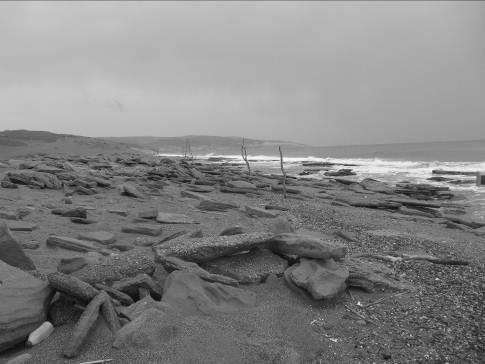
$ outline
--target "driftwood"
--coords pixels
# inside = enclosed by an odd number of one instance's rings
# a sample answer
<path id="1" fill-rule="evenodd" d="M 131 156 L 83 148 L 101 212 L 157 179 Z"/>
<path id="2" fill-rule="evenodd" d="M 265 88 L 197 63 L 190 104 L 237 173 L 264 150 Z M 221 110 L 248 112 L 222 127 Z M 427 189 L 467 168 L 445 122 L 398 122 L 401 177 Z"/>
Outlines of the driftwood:
<path id="1" fill-rule="evenodd" d="M 63 355 L 68 358 L 73 358 L 79 354 L 81 347 L 89 333 L 89 332 L 94 326 L 98 318 L 100 308 L 108 297 L 106 292 L 102 291 L 87 305 L 78 322 L 75 326 L 72 335 L 63 351 Z"/>
<path id="2" fill-rule="evenodd" d="M 283 176 L 283 180 L 282 181 L 284 198 L 286 198 L 286 192 L 287 194 L 286 187 L 286 173 L 284 169 L 283 160 L 283 155 L 282 151 L 281 146 L 279 146 L 280 160 L 280 165 Z"/>
<path id="3" fill-rule="evenodd" d="M 353 257 L 359 258 L 362 257 L 369 258 L 373 258 L 386 261 L 392 262 L 392 263 L 404 261 L 420 260 L 424 260 L 435 264 L 450 265 L 469 265 L 470 262 L 463 260 L 450 259 L 444 258 L 440 258 L 429 255 L 411 254 L 403 254 L 400 256 L 385 255 L 373 254 L 360 254 Z"/>
<path id="4" fill-rule="evenodd" d="M 241 153 L 242 157 L 246 164 L 248 171 L 249 179 L 251 175 L 251 171 L 249 163 L 247 157 L 247 152 L 245 144 L 245 141 L 243 137 L 243 139 L 241 149 Z"/>
<path id="5" fill-rule="evenodd" d="M 134 303 L 134 300 L 128 295 L 118 290 L 100 283 L 95 284 L 96 289 L 102 290 L 106 292 L 113 298 L 119 301 L 121 304 L 126 305 L 130 305 Z"/>
<path id="6" fill-rule="evenodd" d="M 50 286 L 59 291 L 82 301 L 86 303 L 92 300 L 99 292 L 99 291 L 89 284 L 73 276 L 58 272 L 57 272 L 46 275 L 50 285 Z"/>

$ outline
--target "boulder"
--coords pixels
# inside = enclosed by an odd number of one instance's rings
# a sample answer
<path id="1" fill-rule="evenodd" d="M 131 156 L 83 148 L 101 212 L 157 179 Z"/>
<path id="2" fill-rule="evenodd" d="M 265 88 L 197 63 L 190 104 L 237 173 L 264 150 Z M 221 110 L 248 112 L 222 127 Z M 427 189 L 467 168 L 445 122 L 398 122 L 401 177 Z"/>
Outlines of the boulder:
<path id="1" fill-rule="evenodd" d="M 293 233 L 283 233 L 273 237 L 269 245 L 270 248 L 273 252 L 290 256 L 295 255 L 299 257 L 311 258 L 324 260 L 332 258 L 338 260 L 345 258 L 347 247 L 335 239 L 328 237 L 324 237 L 320 238 L 308 235 Z"/>
<path id="2" fill-rule="evenodd" d="M 182 259 L 188 261 L 200 262 L 209 261 L 222 256 L 227 256 L 239 252 L 249 250 L 256 247 L 265 246 L 272 236 L 272 233 L 262 232 L 257 232 L 230 236 L 222 236 L 199 238 L 188 239 L 183 236 L 179 237 L 159 246 L 153 247 L 157 256 L 174 256 Z"/>
<path id="3" fill-rule="evenodd" d="M 325 261 L 302 258 L 300 262 L 288 268 L 288 274 L 293 283 L 297 286 L 304 289 L 311 294 L 313 298 L 318 300 L 323 299 L 332 299 L 336 297 L 346 289 L 345 282 L 349 275 L 348 269 L 343 266 L 339 266 L 332 258 Z"/>
<path id="4" fill-rule="evenodd" d="M 18 171 L 12 171 L 7 173 L 8 180 L 13 183 L 27 185 L 31 187 L 39 188 L 54 189 L 62 189 L 62 183 L 55 175 L 47 173 L 39 172 L 31 170 L 20 170 Z"/>
<path id="5" fill-rule="evenodd" d="M 278 215 L 277 214 L 262 208 L 250 206 L 245 206 L 245 210 L 246 212 L 249 216 L 265 218 L 274 218 Z"/>
<path id="6" fill-rule="evenodd" d="M 239 208 L 239 206 L 235 204 L 231 203 L 222 202 L 211 200 L 202 200 L 197 207 L 201 210 L 206 211 L 214 211 L 225 212 L 229 210 L 230 209 L 234 209 Z"/>
<path id="7" fill-rule="evenodd" d="M 9 229 L 6 223 L 0 221 L 0 260 L 14 267 L 19 268 L 23 270 L 35 270 L 36 268 L 34 264 L 30 258 L 25 254 L 21 246 L 11 234 Z"/>
<path id="8" fill-rule="evenodd" d="M 0 290 L 0 352 L 26 340 L 30 333 L 39 327 L 46 319 L 47 308 L 52 295 L 48 283 L 38 279 L 31 275 L 19 269 L 0 261 L 0 275 L 1 279 Z"/>
<path id="9" fill-rule="evenodd" d="M 88 232 L 80 233 L 78 236 L 79 239 L 84 240 L 92 241 L 100 243 L 106 245 L 113 243 L 116 241 L 115 235 L 113 233 L 104 231 L 96 231 L 92 232 Z"/>
<path id="10" fill-rule="evenodd" d="M 255 295 L 251 292 L 222 284 L 216 283 L 210 283 L 203 280 L 195 273 L 184 271 L 173 271 L 167 278 L 164 288 L 164 292 L 162 302 L 166 303 L 185 315 L 192 315 L 202 313 L 206 314 L 217 313 L 232 313 L 255 305 L 256 299 Z"/>
<path id="11" fill-rule="evenodd" d="M 195 220 L 186 215 L 182 214 L 169 213 L 165 212 L 159 212 L 156 218 L 156 221 L 163 224 L 199 224 Z"/>
<path id="12" fill-rule="evenodd" d="M 158 236 L 161 234 L 162 230 L 160 226 L 159 225 L 151 224 L 131 224 L 122 227 L 122 232 L 127 233 L 146 235 L 153 236 Z"/>
<path id="13" fill-rule="evenodd" d="M 270 251 L 266 249 L 256 249 L 248 253 L 233 255 L 234 256 L 218 258 L 209 262 L 201 264 L 203 268 L 212 273 L 233 278 L 238 282 L 243 284 L 248 283 L 256 283 L 264 281 L 271 273 L 280 277 L 289 265 L 286 260 L 274 254 Z"/>

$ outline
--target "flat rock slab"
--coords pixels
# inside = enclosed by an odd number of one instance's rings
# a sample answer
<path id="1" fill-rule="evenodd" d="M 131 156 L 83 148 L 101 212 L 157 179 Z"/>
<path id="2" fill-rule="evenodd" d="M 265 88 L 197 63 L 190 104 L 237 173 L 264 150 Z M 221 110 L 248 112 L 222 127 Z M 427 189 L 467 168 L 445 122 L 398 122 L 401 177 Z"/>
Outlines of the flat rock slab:
<path id="1" fill-rule="evenodd" d="M 126 196 L 143 199 L 146 196 L 142 192 L 138 190 L 138 188 L 134 185 L 130 183 L 126 183 L 120 186 L 120 188 L 121 194 Z"/>
<path id="2" fill-rule="evenodd" d="M 173 271 L 167 278 L 164 288 L 164 292 L 162 302 L 166 303 L 185 315 L 190 315 L 218 313 L 231 313 L 254 306 L 256 301 L 256 297 L 252 292 L 218 283 L 210 283 L 203 280 L 195 273 L 184 271 Z"/>
<path id="3" fill-rule="evenodd" d="M 159 212 L 156 218 L 156 221 L 163 224 L 199 224 L 195 220 L 186 215 L 182 214 L 169 213 L 165 212 Z"/>
<path id="4" fill-rule="evenodd" d="M 225 212 L 229 210 L 230 209 L 234 209 L 239 208 L 239 206 L 235 204 L 210 200 L 202 200 L 197 207 L 201 210 L 206 211 L 214 211 Z"/>
<path id="5" fill-rule="evenodd" d="M 159 225 L 151 224 L 132 224 L 125 226 L 122 228 L 122 232 L 127 233 L 146 235 L 153 236 L 158 236 L 162 233 L 162 229 Z"/>
<path id="6" fill-rule="evenodd" d="M 256 186 L 253 184 L 249 182 L 240 180 L 237 180 L 233 181 L 227 182 L 227 186 L 231 187 L 232 188 L 252 189 L 256 189 Z"/>
<path id="7" fill-rule="evenodd" d="M 397 279 L 397 275 L 394 270 L 381 263 L 355 258 L 349 258 L 344 261 L 344 265 L 349 269 L 349 276 L 346 283 L 349 286 L 362 289 L 368 292 L 373 292 L 378 290 L 385 291 L 396 291 L 411 290 L 412 286 L 406 282 Z"/>
<path id="8" fill-rule="evenodd" d="M 238 252 L 249 250 L 256 247 L 264 247 L 273 235 L 267 232 L 252 233 L 227 236 L 222 236 L 199 238 L 188 239 L 183 236 L 170 241 L 154 248 L 156 255 L 161 256 L 174 256 L 187 261 L 202 262 L 209 261 L 219 257 L 231 255 Z"/>
<path id="9" fill-rule="evenodd" d="M 119 281 L 126 278 L 135 276 L 142 272 L 150 275 L 154 272 L 155 266 L 153 254 L 150 252 L 145 252 L 138 250 L 132 250 L 128 252 L 115 255 L 105 259 L 102 263 L 89 264 L 71 274 L 72 275 L 90 284 Z"/>
<path id="10" fill-rule="evenodd" d="M 209 197 L 196 192 L 191 191 L 187 191 L 183 190 L 182 192 L 181 190 L 181 196 L 184 197 L 200 200 L 201 201 L 207 200 L 211 199 Z"/>
<path id="11" fill-rule="evenodd" d="M 14 267 L 19 268 L 23 270 L 35 270 L 36 268 L 34 264 L 30 258 L 25 254 L 21 246 L 12 235 L 6 223 L 4 222 L 0 222 L 0 260 Z M 0 281 L 2 278 L 0 275 Z"/>
<path id="12" fill-rule="evenodd" d="M 219 258 L 209 262 L 202 264 L 203 268 L 212 273 L 227 276 L 232 278 L 243 284 L 248 283 L 256 283 L 264 281 L 270 274 L 274 274 L 278 276 L 282 275 L 289 265 L 286 260 L 274 254 L 270 251 L 266 249 L 256 249 L 248 253 L 235 255 L 228 257 Z"/>
<path id="13" fill-rule="evenodd" d="M 23 231 L 27 232 L 32 231 L 37 228 L 37 224 L 21 221 L 8 221 L 7 223 L 6 221 L 8 228 L 12 231 Z"/>
<path id="14" fill-rule="evenodd" d="M 80 233 L 78 236 L 79 239 L 84 240 L 92 241 L 106 245 L 114 243 L 116 240 L 115 236 L 113 233 L 105 231 L 95 231 L 93 232 L 88 232 Z"/>
<path id="15" fill-rule="evenodd" d="M 51 290 L 47 282 L 40 280 L 29 274 L 19 269 L 0 261 L 0 275 L 1 279 L 0 290 L 0 352 L 26 340 L 29 334 L 41 325 L 46 319 L 47 308 L 51 297 Z"/>
<path id="16" fill-rule="evenodd" d="M 58 215 L 65 217 L 70 217 L 83 218 L 83 219 L 87 218 L 87 209 L 84 207 L 78 207 L 69 209 L 62 208 L 58 208 L 51 211 L 53 214 Z"/>
<path id="17" fill-rule="evenodd" d="M 318 300 L 323 299 L 333 299 L 343 292 L 346 288 L 345 282 L 349 276 L 349 272 L 347 268 L 343 266 L 339 266 L 332 258 L 325 261 L 302 258 L 299 262 L 288 269 L 288 275 L 294 284 L 310 293 L 313 298 Z"/>
<path id="18" fill-rule="evenodd" d="M 245 206 L 245 210 L 248 215 L 251 216 L 265 218 L 273 218 L 277 217 L 277 214 L 275 213 L 262 208 L 250 206 Z"/>
<path id="19" fill-rule="evenodd" d="M 62 189 L 62 183 L 55 175 L 47 173 L 39 172 L 31 170 L 20 170 L 18 171 L 12 171 L 7 173 L 7 177 L 12 183 L 27 185 L 33 187 L 39 188 L 54 189 Z"/>
<path id="20" fill-rule="evenodd" d="M 293 255 L 300 257 L 319 259 L 325 260 L 328 259 L 335 259 L 339 260 L 344 258 L 347 252 L 347 247 L 331 237 L 324 237 L 320 238 L 313 236 L 295 233 L 283 233 L 272 237 L 270 245 L 270 249 L 276 253 L 292 256 Z"/>
<path id="21" fill-rule="evenodd" d="M 2 209 L 1 211 L 0 209 L 0 219 L 11 220 L 18 220 L 19 218 L 18 212 Z"/>
<path id="22" fill-rule="evenodd" d="M 48 237 L 46 241 L 46 245 L 50 247 L 54 247 L 63 248 L 69 250 L 84 252 L 97 252 L 102 249 L 92 242 L 77 239 L 73 238 L 60 236 L 55 236 L 53 235 Z"/>

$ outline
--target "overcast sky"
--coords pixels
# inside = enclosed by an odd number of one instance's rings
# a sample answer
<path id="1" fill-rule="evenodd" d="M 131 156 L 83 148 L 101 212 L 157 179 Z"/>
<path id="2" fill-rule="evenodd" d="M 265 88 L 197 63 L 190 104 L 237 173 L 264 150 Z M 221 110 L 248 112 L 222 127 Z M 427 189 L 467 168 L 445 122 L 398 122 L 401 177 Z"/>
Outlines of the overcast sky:
<path id="1" fill-rule="evenodd" d="M 485 2 L 471 2 L 240 2 L 105 2 L 12 2 L 0 2 L 0 129 L 34 129 L 94 136 L 122 136 L 135 135 L 180 136 L 190 134 L 241 136 L 266 139 L 283 139 L 318 145 L 355 144 L 485 138 Z"/>

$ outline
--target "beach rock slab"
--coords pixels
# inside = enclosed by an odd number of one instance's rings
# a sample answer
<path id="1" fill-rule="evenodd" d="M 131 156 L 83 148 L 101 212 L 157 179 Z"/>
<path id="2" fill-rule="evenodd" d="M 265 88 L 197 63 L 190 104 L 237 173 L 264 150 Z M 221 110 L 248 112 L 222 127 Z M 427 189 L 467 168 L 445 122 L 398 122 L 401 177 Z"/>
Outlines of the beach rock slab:
<path id="1" fill-rule="evenodd" d="M 197 207 L 201 210 L 206 211 L 212 211 L 225 212 L 229 210 L 230 209 L 234 209 L 239 208 L 239 206 L 235 204 L 210 200 L 202 200 Z"/>
<path id="2" fill-rule="evenodd" d="M 312 297 L 317 300 L 324 299 L 333 299 L 343 292 L 346 288 L 345 282 L 349 275 L 348 269 L 343 266 L 339 266 L 332 258 L 325 261 L 302 258 L 299 262 L 288 269 L 289 276 L 293 283 L 297 286 L 304 289 L 311 294 Z"/>
<path id="3" fill-rule="evenodd" d="M 163 212 L 159 212 L 156 218 L 156 221 L 163 224 L 198 224 L 198 222 L 188 216 L 183 214 L 179 214 Z"/>
<path id="4" fill-rule="evenodd" d="M 52 235 L 47 238 L 46 243 L 47 247 L 54 247 L 61 248 L 69 250 L 84 252 L 97 252 L 102 249 L 92 242 L 77 239 L 68 237 L 58 236 Z"/>
<path id="5" fill-rule="evenodd" d="M 251 292 L 243 290 L 239 288 L 228 286 L 223 284 L 206 282 L 194 273 L 185 271 L 173 271 L 167 278 L 164 288 L 164 293 L 162 301 L 177 309 L 177 310 L 185 315 L 194 315 L 202 313 L 206 314 L 217 313 L 231 313 L 254 306 L 256 301 L 255 295 Z"/>
<path id="6" fill-rule="evenodd" d="M 121 216 L 125 217 L 128 216 L 128 211 L 121 209 L 109 209 L 108 212 L 111 213 Z"/>
<path id="7" fill-rule="evenodd" d="M 51 212 L 56 215 L 59 215 L 65 217 L 71 217 L 87 219 L 87 209 L 83 207 L 75 207 L 77 208 L 69 209 L 61 208 L 53 209 Z"/>
<path id="8" fill-rule="evenodd" d="M 159 225 L 151 224 L 131 224 L 123 227 L 122 228 L 122 232 L 127 233 L 138 234 L 143 235 L 154 236 L 158 236 L 161 234 L 162 230 L 160 226 Z"/>
<path id="9" fill-rule="evenodd" d="M 277 214 L 262 208 L 250 206 L 245 206 L 245 210 L 246 212 L 249 216 L 265 218 L 274 218 L 278 215 Z"/>
<path id="10" fill-rule="evenodd" d="M 138 212 L 138 217 L 142 219 L 154 219 L 156 218 L 158 214 L 158 210 L 154 208 L 146 210 L 145 210 Z"/>
<path id="11" fill-rule="evenodd" d="M 251 283 L 258 283 L 263 281 L 271 274 L 281 276 L 287 268 L 288 264 L 286 260 L 274 254 L 270 251 L 266 249 L 255 249 L 248 253 L 235 255 L 228 257 L 219 258 L 202 264 L 203 268 L 212 273 L 230 277 L 242 284 Z"/>
<path id="12" fill-rule="evenodd" d="M 32 231 L 37 228 L 37 224 L 28 222 L 20 221 L 9 221 L 8 220 L 7 225 L 11 232 L 12 231 L 21 231 L 28 232 Z"/>
<path id="13" fill-rule="evenodd" d="M 47 308 L 51 297 L 51 290 L 47 282 L 42 281 L 27 273 L 0 260 L 0 275 L 1 279 L 0 290 L 0 352 L 1 352 L 27 339 L 30 333 L 39 327 L 46 319 Z"/>
<path id="14" fill-rule="evenodd" d="M 269 246 L 273 252 L 290 256 L 295 255 L 299 257 L 311 258 L 324 260 L 332 258 L 333 259 L 339 260 L 344 258 L 347 252 L 347 247 L 332 237 L 326 237 L 322 235 L 322 238 L 303 234 L 293 233 L 283 233 L 273 237 Z"/>
<path id="15" fill-rule="evenodd" d="M 240 226 L 233 226 L 225 229 L 218 235 L 223 236 L 228 236 L 242 234 L 244 233 L 244 228 Z"/>
<path id="16" fill-rule="evenodd" d="M 78 239 L 92 241 L 105 245 L 111 244 L 115 242 L 116 238 L 114 234 L 110 232 L 104 231 L 95 231 L 91 232 L 85 232 L 78 235 Z"/>
<path id="17" fill-rule="evenodd" d="M 272 236 L 272 234 L 267 232 L 257 232 L 230 236 L 221 236 L 197 238 L 188 239 L 183 236 L 179 237 L 159 246 L 154 247 L 155 254 L 160 257 L 165 256 L 174 256 L 187 261 L 200 262 L 209 261 L 219 257 L 231 255 L 238 252 L 250 250 L 256 247 L 265 246 Z"/>
<path id="18" fill-rule="evenodd" d="M 231 181 L 227 182 L 227 186 L 228 186 L 232 188 L 251 189 L 256 189 L 256 186 L 253 184 L 249 182 L 240 180 L 234 180 L 236 181 Z"/>
<path id="19" fill-rule="evenodd" d="M 181 192 L 181 196 L 183 197 L 195 199 L 202 201 L 211 199 L 209 197 L 201 194 L 197 192 L 182 190 Z M 200 190 L 199 192 L 201 192 Z"/>
<path id="20" fill-rule="evenodd" d="M 133 277 L 140 273 L 145 273 L 150 275 L 154 272 L 155 266 L 153 254 L 150 252 L 146 252 L 138 250 L 132 250 L 127 252 L 114 255 L 107 258 L 102 263 L 92 263 L 71 274 L 74 276 L 90 284 L 111 282 L 118 281 L 128 277 Z"/>
<path id="21" fill-rule="evenodd" d="M 121 194 L 126 196 L 143 199 L 145 196 L 142 192 L 138 190 L 138 188 L 134 185 L 130 183 L 125 183 L 120 186 L 120 188 Z"/>
<path id="22" fill-rule="evenodd" d="M 36 268 L 34 264 L 30 258 L 26 255 L 21 246 L 17 241 L 12 235 L 6 223 L 4 222 L 0 222 L 0 260 L 14 267 L 19 268 L 23 270 L 35 270 Z"/>
<path id="23" fill-rule="evenodd" d="M 355 258 L 349 258 L 344 261 L 344 265 L 349 269 L 349 276 L 345 284 L 351 287 L 359 288 L 367 292 L 384 291 L 396 291 L 411 290 L 412 286 L 408 283 L 397 279 L 397 275 L 394 270 L 381 263 Z"/>
<path id="24" fill-rule="evenodd" d="M 28 170 L 11 171 L 7 173 L 7 178 L 13 183 L 25 185 L 36 188 L 55 189 L 62 189 L 62 183 L 55 175 L 47 173 L 39 172 L 27 169 Z"/>

